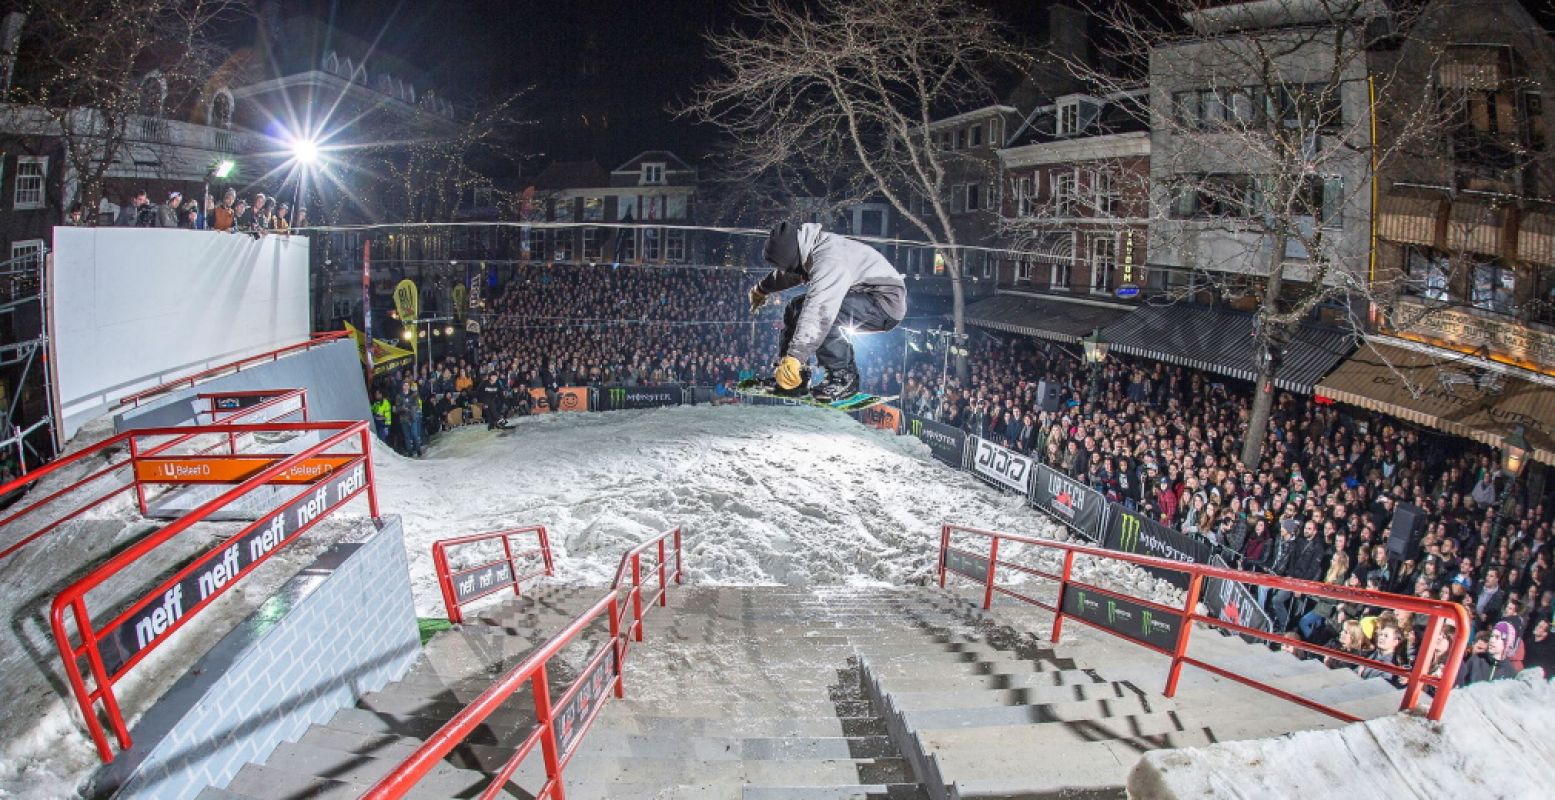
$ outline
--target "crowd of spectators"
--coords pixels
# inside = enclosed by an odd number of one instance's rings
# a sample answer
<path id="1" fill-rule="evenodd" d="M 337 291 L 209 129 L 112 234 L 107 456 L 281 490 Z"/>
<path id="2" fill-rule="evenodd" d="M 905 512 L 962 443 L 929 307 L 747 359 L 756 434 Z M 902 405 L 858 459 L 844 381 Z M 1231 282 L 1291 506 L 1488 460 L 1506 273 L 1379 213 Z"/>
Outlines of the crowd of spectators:
<path id="1" fill-rule="evenodd" d="M 203 211 L 198 199 L 184 197 L 181 191 L 171 191 L 162 203 L 153 203 L 145 189 L 134 190 L 121 205 L 116 204 L 105 194 L 98 206 L 98 222 L 99 226 L 177 228 L 260 235 L 271 233 L 289 233 L 291 229 L 307 226 L 306 208 L 298 208 L 294 216 L 289 204 L 276 201 L 259 192 L 250 199 L 239 197 L 237 191 L 229 188 L 224 191 L 219 202 L 212 194 L 206 194 Z M 70 209 L 66 221 L 69 226 L 86 225 L 84 205 L 77 203 Z"/>
<path id="2" fill-rule="evenodd" d="M 1473 621 L 1471 630 L 1444 634 L 1472 636 L 1475 654 L 1462 675 L 1469 679 L 1504 676 L 1524 662 L 1555 668 L 1555 640 L 1548 637 L 1555 609 L 1555 544 L 1551 543 L 1555 498 L 1531 495 L 1525 482 L 1508 486 L 1492 449 L 1405 425 L 1397 420 L 1281 392 L 1276 400 L 1261 463 L 1250 470 L 1238 458 L 1250 410 L 1250 387 L 1186 368 L 1113 355 L 1095 380 L 1074 349 L 1020 337 L 1000 337 L 974 334 L 967 382 L 934 352 L 904 362 L 899 336 L 878 336 L 858 350 L 865 391 L 900 395 L 904 411 L 944 422 L 1033 456 L 1124 505 L 1207 542 L 1236 566 L 1292 577 L 1443 599 L 1466 604 Z M 378 389 L 396 419 L 419 430 L 390 434 L 405 452 L 419 453 L 428 430 L 473 418 L 468 409 L 481 408 L 487 421 L 528 412 L 534 393 L 552 398 L 559 387 L 680 383 L 716 387 L 726 397 L 736 381 L 766 372 L 773 361 L 778 312 L 773 307 L 752 323 L 744 296 L 754 276 L 737 270 L 520 266 L 493 300 L 482 334 L 462 351 L 390 374 Z M 1278 631 L 1400 664 L 1443 657 L 1443 642 L 1423 643 L 1421 618 L 1273 592 L 1259 597 Z M 1423 509 L 1426 531 L 1402 557 L 1386 547 L 1394 509 L 1403 502 Z M 1042 410 L 1037 393 L 1043 380 L 1062 388 L 1057 410 Z"/>
<path id="3" fill-rule="evenodd" d="M 972 341 L 969 378 L 965 385 L 939 363 L 912 364 L 906 376 L 884 361 L 872 371 L 875 390 L 888 393 L 905 383 L 903 407 L 1033 456 L 1129 508 L 1207 542 L 1239 566 L 1292 577 L 1461 602 L 1469 612 L 1473 630 L 1449 634 L 1473 636 L 1471 666 L 1460 675 L 1471 680 L 1509 675 L 1524 662 L 1555 670 L 1555 642 L 1548 634 L 1555 608 L 1555 548 L 1551 533 L 1555 496 L 1531 494 L 1525 481 L 1513 484 L 1500 472 L 1497 453 L 1490 448 L 1407 426 L 1398 420 L 1281 392 L 1277 399 L 1261 461 L 1256 469 L 1245 468 L 1238 457 L 1250 413 L 1251 391 L 1208 374 L 1158 362 L 1111 356 L 1096 381 L 1074 351 L 1029 339 L 978 336 Z M 1295 630 L 1304 639 L 1405 665 L 1421 657 L 1424 619 L 1342 604 L 1314 604 L 1285 591 L 1261 596 L 1277 631 Z M 1422 510 L 1428 521 L 1423 535 L 1401 557 L 1386 548 L 1395 508 L 1405 502 Z M 1037 394 L 1042 380 L 1062 387 L 1058 410 L 1042 411 Z M 1440 660 L 1445 651 L 1440 641 L 1423 656 Z"/>

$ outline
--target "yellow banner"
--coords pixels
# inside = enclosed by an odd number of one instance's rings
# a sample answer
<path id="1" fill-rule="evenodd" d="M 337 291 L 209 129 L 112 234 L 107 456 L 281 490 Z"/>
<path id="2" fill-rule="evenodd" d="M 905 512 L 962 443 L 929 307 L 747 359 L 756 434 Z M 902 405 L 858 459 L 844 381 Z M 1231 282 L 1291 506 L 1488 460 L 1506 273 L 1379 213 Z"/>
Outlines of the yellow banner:
<path id="1" fill-rule="evenodd" d="M 419 316 L 419 294 L 416 284 L 408 278 L 396 285 L 393 295 L 396 310 L 402 323 L 410 327 L 413 335 L 411 342 L 411 353 L 415 353 L 417 349 L 416 335 L 418 331 L 415 322 Z"/>
<path id="2" fill-rule="evenodd" d="M 414 353 L 386 340 L 374 339 L 372 346 L 374 375 L 381 375 L 397 367 L 405 361 L 413 358 Z M 366 354 L 363 333 L 346 321 L 345 328 L 358 346 L 359 358 L 366 364 Z"/>
<path id="3" fill-rule="evenodd" d="M 465 319 L 469 306 L 469 297 L 467 288 L 463 284 L 459 284 L 454 287 L 452 291 L 452 299 L 456 320 L 461 322 Z"/>

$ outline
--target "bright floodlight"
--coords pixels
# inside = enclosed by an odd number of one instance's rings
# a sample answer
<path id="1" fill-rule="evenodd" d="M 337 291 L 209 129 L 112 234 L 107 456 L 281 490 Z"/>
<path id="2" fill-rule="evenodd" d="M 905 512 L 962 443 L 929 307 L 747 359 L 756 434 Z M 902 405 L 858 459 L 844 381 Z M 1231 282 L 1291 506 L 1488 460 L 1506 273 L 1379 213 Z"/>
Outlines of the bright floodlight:
<path id="1" fill-rule="evenodd" d="M 236 165 L 234 161 L 229 159 L 225 159 L 218 162 L 212 170 L 212 174 L 215 178 L 224 179 L 231 175 Z"/>
<path id="2" fill-rule="evenodd" d="M 294 158 L 298 163 L 306 166 L 315 163 L 319 156 L 319 149 L 317 143 L 309 139 L 300 138 L 293 141 L 291 150 Z"/>

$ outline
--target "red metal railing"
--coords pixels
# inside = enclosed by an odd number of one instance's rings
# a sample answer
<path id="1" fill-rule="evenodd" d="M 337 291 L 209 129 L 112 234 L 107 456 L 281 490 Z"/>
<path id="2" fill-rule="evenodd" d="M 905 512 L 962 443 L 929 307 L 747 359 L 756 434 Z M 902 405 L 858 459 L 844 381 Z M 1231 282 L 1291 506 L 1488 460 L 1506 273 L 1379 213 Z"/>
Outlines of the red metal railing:
<path id="1" fill-rule="evenodd" d="M 136 461 L 165 454 L 198 438 L 214 435 L 208 426 L 179 427 L 138 429 L 118 434 L 77 452 L 65 455 L 27 474 L 0 486 L 0 497 L 31 485 L 72 465 L 97 456 L 104 456 L 110 462 L 79 479 L 32 502 L 17 508 L 0 520 L 0 531 L 6 530 L 14 523 L 30 515 L 41 512 L 57 501 L 71 501 L 74 507 L 54 517 L 11 544 L 0 544 L 0 560 L 5 558 L 58 527 L 126 491 L 134 490 L 138 508 L 143 515 L 149 511 L 145 484 L 137 477 Z M 306 391 L 301 388 L 265 392 L 271 399 L 234 412 L 223 420 L 228 426 L 249 417 L 276 410 L 295 400 L 300 406 L 302 421 L 307 422 Z M 83 498 L 77 495 L 87 491 L 89 484 L 112 477 L 128 467 L 130 475 L 107 487 L 103 494 Z M 209 453 L 226 445 L 229 453 L 237 454 L 238 435 L 217 435 L 217 440 L 208 446 L 193 449 L 194 454 Z M 289 411 L 265 422 L 274 422 L 294 412 Z M 147 439 L 160 440 L 147 445 Z"/>
<path id="2" fill-rule="evenodd" d="M 519 595 L 521 582 L 530 578 L 553 574 L 553 560 L 546 529 L 542 526 L 532 526 L 439 540 L 432 545 L 432 556 L 449 621 L 455 623 L 463 622 L 462 606 L 510 586 L 515 596 Z M 501 540 L 502 557 L 450 570 L 448 549 L 494 540 Z M 514 551 L 512 537 L 535 534 L 537 546 L 530 550 Z M 539 556 L 540 564 L 537 569 L 521 574 L 518 559 Z"/>
<path id="3" fill-rule="evenodd" d="M 345 330 L 314 334 L 306 341 L 240 359 L 172 380 L 122 398 L 113 406 L 117 409 L 126 406 L 138 407 L 144 400 L 178 389 L 192 386 L 201 381 L 230 372 L 238 372 L 250 365 L 274 361 L 283 356 L 349 337 Z"/>
<path id="4" fill-rule="evenodd" d="M 1183 666 L 1190 665 L 1346 721 L 1360 721 L 1357 717 L 1188 655 L 1193 623 L 1201 623 L 1389 674 L 1406 681 L 1401 711 L 1414 708 L 1426 686 L 1435 689 L 1427 717 L 1439 721 L 1468 646 L 1469 617 L 1461 604 L 1345 587 L 1133 554 L 1094 547 L 946 524 L 941 531 L 938 583 L 943 587 L 949 572 L 981 582 L 984 587 L 983 608 L 990 608 L 996 592 L 1055 613 L 1051 641 L 1058 642 L 1066 616 L 1172 658 L 1164 695 L 1174 697 Z M 1422 614 L 1428 618 L 1418 659 L 1412 667 L 1404 667 L 1196 613 L 1204 581 L 1211 578 L 1240 582 L 1304 595 Z M 1076 556 L 1115 560 L 1186 573 L 1189 579 L 1184 604 L 1180 609 L 1072 579 L 1072 570 Z M 1063 552 L 1062 573 L 1058 574 L 998 558 L 1001 540 Z M 1050 604 L 997 583 L 999 568 L 1057 582 L 1057 600 Z M 1426 673 L 1432 646 L 1445 623 L 1457 625 L 1440 677 Z M 989 540 L 986 554 L 952 545 L 954 532 Z M 1087 593 L 1092 592 L 1109 602 L 1109 612 L 1088 619 Z M 1129 622 L 1126 629 L 1111 619 L 1120 605 Z"/>
<path id="5" fill-rule="evenodd" d="M 647 602 L 667 603 L 668 569 L 667 540 L 673 540 L 674 583 L 681 583 L 681 530 L 677 527 L 635 547 L 623 556 L 610 591 L 507 673 L 423 743 L 408 759 L 373 786 L 363 797 L 372 800 L 389 800 L 407 795 L 417 783 L 511 697 L 528 687 L 533 698 L 536 726 L 494 776 L 480 797 L 490 799 L 503 793 L 505 785 L 537 745 L 541 751 L 547 780 L 534 797 L 564 800 L 562 773 L 583 735 L 602 708 L 610 686 L 617 698 L 624 696 L 622 666 L 632 640 L 642 641 L 642 554 L 657 548 L 658 590 Z M 550 696 L 548 667 L 549 661 L 603 615 L 609 616 L 610 639 L 591 655 L 570 687 L 553 706 Z M 623 589 L 629 586 L 634 619 L 624 632 L 620 606 Z"/>
<path id="6" fill-rule="evenodd" d="M 121 751 L 133 744 L 113 689 L 116 682 L 181 627 L 244 576 L 339 507 L 366 492 L 372 518 L 379 516 L 371 459 L 371 433 L 365 421 L 210 426 L 206 431 L 223 435 L 281 431 L 330 433 L 317 443 L 250 473 L 228 490 L 113 556 L 61 591 L 52 602 L 50 621 L 69 683 L 101 758 L 106 762 L 114 758 L 103 720 L 97 714 L 99 705 Z M 331 450 L 354 443 L 359 446 L 313 480 L 275 509 L 201 555 L 100 625 L 94 622 L 85 597 L 88 593 L 176 536 L 255 489 L 280 482 L 297 484 L 297 471 L 332 455 Z M 129 432 L 126 436 L 178 434 L 187 429 L 172 428 Z M 214 464 L 233 456 L 206 456 Z"/>

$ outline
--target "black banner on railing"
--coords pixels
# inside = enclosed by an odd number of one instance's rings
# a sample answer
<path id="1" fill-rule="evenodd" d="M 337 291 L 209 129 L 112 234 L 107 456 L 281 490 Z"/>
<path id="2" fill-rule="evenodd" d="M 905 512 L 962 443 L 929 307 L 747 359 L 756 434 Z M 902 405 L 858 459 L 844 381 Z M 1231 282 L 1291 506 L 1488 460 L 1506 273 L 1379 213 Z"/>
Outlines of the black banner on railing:
<path id="1" fill-rule="evenodd" d="M 953 549 L 945 549 L 945 566 L 948 570 L 986 584 L 989 563 L 988 558 Z"/>
<path id="2" fill-rule="evenodd" d="M 596 406 L 601 410 L 620 410 L 664 407 L 681 405 L 684 401 L 684 388 L 678 384 L 666 384 L 664 385 L 630 386 L 607 386 L 599 389 L 600 403 Z"/>
<path id="3" fill-rule="evenodd" d="M 1107 502 L 1103 496 L 1094 490 L 1045 465 L 1038 465 L 1036 483 L 1032 499 L 1035 505 L 1045 510 L 1093 541 L 1100 541 L 1102 537 L 1105 511 Z"/>
<path id="4" fill-rule="evenodd" d="M 1264 631 L 1273 631 L 1272 622 L 1257 600 L 1256 596 L 1243 583 L 1216 578 L 1206 579 L 1201 596 L 1212 614 L 1225 621 Z M 1211 556 L 1209 563 L 1222 568 L 1230 567 L 1219 555 Z"/>
<path id="5" fill-rule="evenodd" d="M 491 564 L 455 577 L 452 580 L 457 602 L 462 603 L 500 588 L 513 586 L 513 575 L 510 565 L 505 562 Z"/>
<path id="6" fill-rule="evenodd" d="M 1169 652 L 1174 650 L 1182 623 L 1181 615 L 1147 607 L 1140 603 L 1069 585 L 1064 591 L 1061 607 L 1064 613 L 1090 622 L 1134 641 L 1148 644 Z"/>
<path id="7" fill-rule="evenodd" d="M 1210 545 L 1113 503 L 1106 534 L 1102 543 L 1104 547 L 1122 552 L 1133 553 L 1189 563 L 1207 564 L 1212 553 Z M 1180 588 L 1186 588 L 1188 581 L 1186 573 L 1165 569 L 1146 567 L 1150 572 Z"/>
<path id="8" fill-rule="evenodd" d="M 611 687 L 619 670 L 616 648 L 612 645 L 603 658 L 596 662 L 590 670 L 578 678 L 575 684 L 577 691 L 555 709 L 553 720 L 558 747 L 563 756 L 570 753 L 586 728 L 590 715 L 611 695 Z"/>
<path id="9" fill-rule="evenodd" d="M 967 436 L 961 429 L 932 420 L 912 415 L 905 415 L 907 433 L 919 439 L 930 448 L 932 455 L 937 459 L 955 468 L 963 468 Z"/>
<path id="10" fill-rule="evenodd" d="M 972 464 L 973 472 L 996 484 L 1016 491 L 1024 496 L 1030 492 L 1033 469 L 1033 461 L 1028 457 L 973 435 L 971 440 L 975 449 Z"/>
<path id="11" fill-rule="evenodd" d="M 191 572 L 137 609 L 115 628 L 100 631 L 100 649 L 107 672 L 111 676 L 139 652 L 153 646 L 183 617 L 205 601 L 223 592 L 272 552 L 284 546 L 301 532 L 366 485 L 366 467 L 359 457 L 355 464 L 335 471 L 329 479 L 314 485 L 271 514 L 253 523 L 235 538 L 228 540 L 220 549 L 207 552 Z"/>

